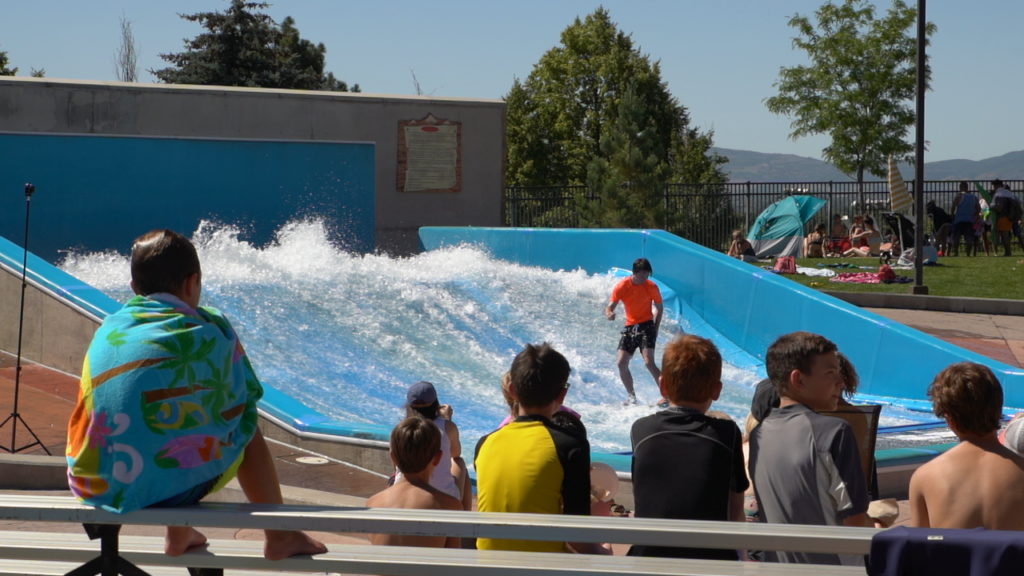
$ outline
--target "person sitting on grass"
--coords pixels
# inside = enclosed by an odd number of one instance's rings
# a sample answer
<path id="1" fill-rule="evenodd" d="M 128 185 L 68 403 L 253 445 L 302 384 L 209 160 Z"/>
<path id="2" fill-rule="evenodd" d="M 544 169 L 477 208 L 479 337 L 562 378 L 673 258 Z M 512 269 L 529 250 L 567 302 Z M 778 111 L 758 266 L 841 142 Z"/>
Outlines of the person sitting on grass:
<path id="1" fill-rule="evenodd" d="M 1001 443 L 998 436 L 1003 403 L 1003 392 L 999 381 L 988 367 L 973 362 L 962 362 L 951 365 L 938 374 L 928 390 L 936 416 L 943 418 L 960 440 L 959 444 L 917 469 L 910 480 L 911 526 L 922 527 L 971 529 L 979 527 L 992 530 L 1024 530 L 1024 458 Z"/>
<path id="2" fill-rule="evenodd" d="M 875 227 L 873 218 L 869 216 L 863 216 L 861 220 L 864 226 L 863 228 L 854 228 L 850 236 L 852 247 L 841 254 L 844 257 L 862 257 L 877 256 L 880 254 L 881 238 L 881 234 Z"/>
<path id="3" fill-rule="evenodd" d="M 843 252 L 851 247 L 850 241 L 848 236 L 849 232 L 840 214 L 836 213 L 832 215 L 829 250 L 827 256 L 832 257 L 839 257 Z"/>
<path id="4" fill-rule="evenodd" d="M 442 436 L 438 427 L 433 423 L 419 416 L 409 416 L 402 421 L 391 431 L 389 455 L 393 463 L 401 473 L 395 484 L 372 496 L 367 501 L 367 508 L 394 508 L 436 510 L 463 510 L 463 505 L 458 499 L 437 489 L 430 483 L 432 475 L 442 459 L 441 442 Z M 460 548 L 462 539 L 456 537 L 372 534 L 369 539 L 373 545 L 381 545 Z"/>
<path id="5" fill-rule="evenodd" d="M 825 254 L 824 246 L 827 240 L 826 233 L 826 227 L 824 223 L 819 223 L 812 232 L 805 237 L 804 242 L 804 257 L 809 258 L 823 258 Z"/>
<path id="6" fill-rule="evenodd" d="M 750 263 L 757 262 L 757 257 L 753 247 L 742 231 L 737 229 L 733 231 L 731 236 L 732 240 L 727 255 Z"/>
<path id="7" fill-rule="evenodd" d="M 271 453 L 258 427 L 257 403 L 264 391 L 228 318 L 215 309 L 200 306 L 201 272 L 197 250 L 187 238 L 170 230 L 154 230 L 134 240 L 131 255 L 131 288 L 137 295 L 105 319 L 93 337 L 83 365 L 78 398 L 69 420 L 66 452 L 70 490 L 83 502 L 117 513 L 152 507 L 191 506 L 236 476 L 249 502 L 281 505 L 282 495 Z M 297 555 L 325 553 L 326 547 L 301 531 L 265 530 L 264 557 L 275 560 Z M 206 537 L 190 526 L 167 526 L 165 552 L 174 557 L 206 544 Z"/>
<path id="8" fill-rule="evenodd" d="M 722 358 L 712 341 L 694 335 L 684 335 L 667 344 L 663 357 L 660 384 L 662 395 L 670 400 L 669 408 L 635 421 L 631 431 L 633 453 L 632 475 L 636 517 L 745 522 L 744 493 L 749 485 L 743 459 L 742 434 L 734 421 L 710 416 L 707 410 L 722 392 Z M 628 553 L 633 556 L 647 556 L 739 560 L 736 550 L 634 545 Z"/>

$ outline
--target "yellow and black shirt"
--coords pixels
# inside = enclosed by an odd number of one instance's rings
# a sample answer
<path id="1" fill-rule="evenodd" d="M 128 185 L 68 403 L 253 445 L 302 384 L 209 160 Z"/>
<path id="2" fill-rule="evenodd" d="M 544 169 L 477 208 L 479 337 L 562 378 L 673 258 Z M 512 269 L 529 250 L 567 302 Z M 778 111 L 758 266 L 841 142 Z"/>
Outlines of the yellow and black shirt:
<path id="1" fill-rule="evenodd" d="M 507 512 L 590 515 L 590 461 L 589 444 L 585 437 L 561 429 L 542 416 L 528 415 L 519 417 L 507 425 L 481 438 L 476 447 L 475 466 L 477 472 L 478 510 L 482 512 Z M 481 538 L 477 540 L 477 548 L 484 549 L 561 552 L 565 550 L 564 543 L 536 541 Z"/>

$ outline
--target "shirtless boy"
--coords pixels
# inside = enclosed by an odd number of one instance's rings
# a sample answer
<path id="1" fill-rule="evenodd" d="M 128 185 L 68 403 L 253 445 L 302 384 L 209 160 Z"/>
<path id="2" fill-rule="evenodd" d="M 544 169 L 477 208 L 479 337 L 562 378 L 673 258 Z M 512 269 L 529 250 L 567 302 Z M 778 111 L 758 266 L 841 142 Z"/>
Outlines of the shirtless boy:
<path id="1" fill-rule="evenodd" d="M 936 415 L 945 419 L 949 427 L 961 440 L 958 445 L 918 469 L 912 476 L 910 486 L 911 524 L 916 527 L 959 528 L 967 529 L 979 527 L 998 530 L 1024 530 L 1024 459 L 1001 444 L 997 437 L 1003 401 L 1003 393 L 999 382 L 989 368 L 975 363 L 964 362 L 951 365 L 938 374 L 928 391 Z"/>
<path id="2" fill-rule="evenodd" d="M 423 418 L 413 416 L 405 419 L 394 428 L 390 437 L 390 456 L 393 463 L 401 472 L 401 477 L 391 486 L 369 498 L 366 505 L 370 508 L 393 508 L 443 510 L 463 510 L 462 502 L 430 485 L 430 479 L 441 458 L 441 433 L 435 424 Z M 461 544 L 460 539 L 456 537 L 373 534 L 370 538 L 372 544 L 381 545 L 458 548 Z"/>

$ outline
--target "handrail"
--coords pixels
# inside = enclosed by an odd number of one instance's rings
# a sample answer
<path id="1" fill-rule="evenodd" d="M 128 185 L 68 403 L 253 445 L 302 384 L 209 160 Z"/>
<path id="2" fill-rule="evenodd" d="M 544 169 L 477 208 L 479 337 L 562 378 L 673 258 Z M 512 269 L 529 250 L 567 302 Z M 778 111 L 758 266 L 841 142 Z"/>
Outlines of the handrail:
<path id="1" fill-rule="evenodd" d="M 752 549 L 814 552 L 863 555 L 869 552 L 871 539 L 878 529 L 835 526 L 817 526 L 560 515 L 362 508 L 298 505 L 266 505 L 243 503 L 208 503 L 190 507 L 145 509 L 123 514 L 116 514 L 85 505 L 69 496 L 42 496 L 0 495 L 0 519 L 109 524 L 166 525 L 363 533 L 384 533 L 429 536 L 442 535 L 467 538 L 525 539 L 529 540 L 615 543 L 726 549 Z"/>

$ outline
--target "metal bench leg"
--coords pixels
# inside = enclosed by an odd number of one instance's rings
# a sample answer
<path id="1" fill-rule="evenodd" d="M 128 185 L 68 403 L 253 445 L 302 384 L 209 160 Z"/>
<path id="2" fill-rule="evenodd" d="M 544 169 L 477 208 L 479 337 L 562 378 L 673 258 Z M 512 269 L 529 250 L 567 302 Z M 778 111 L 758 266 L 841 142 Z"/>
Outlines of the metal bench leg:
<path id="1" fill-rule="evenodd" d="M 90 539 L 100 539 L 101 545 L 101 555 L 69 572 L 66 576 L 149 576 L 149 574 L 132 563 L 121 557 L 118 550 L 120 525 L 82 524 Z"/>
<path id="2" fill-rule="evenodd" d="M 82 524 L 90 539 L 101 539 L 101 555 L 66 574 L 67 576 L 151 576 L 146 572 L 119 555 L 119 532 L 122 525 Z M 223 576 L 223 570 L 216 568 L 198 568 L 188 567 L 189 576 Z"/>

